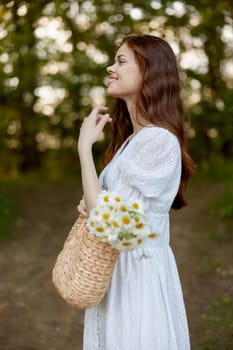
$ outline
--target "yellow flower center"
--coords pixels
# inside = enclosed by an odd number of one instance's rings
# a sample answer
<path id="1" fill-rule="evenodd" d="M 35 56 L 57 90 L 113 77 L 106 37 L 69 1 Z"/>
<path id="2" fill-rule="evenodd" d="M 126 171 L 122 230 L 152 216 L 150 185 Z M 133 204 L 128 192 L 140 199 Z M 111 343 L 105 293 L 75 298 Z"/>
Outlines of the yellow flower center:
<path id="1" fill-rule="evenodd" d="M 104 228 L 102 227 L 97 227 L 96 230 L 97 232 L 102 233 L 104 232 Z"/>
<path id="2" fill-rule="evenodd" d="M 103 219 L 107 221 L 107 219 L 108 221 L 110 217 L 109 213 L 104 213 L 103 215 Z"/>
<path id="3" fill-rule="evenodd" d="M 115 201 L 117 202 L 121 202 L 121 198 L 119 197 L 115 197 Z"/>
<path id="4" fill-rule="evenodd" d="M 142 239 L 138 239 L 137 243 L 140 244 L 143 242 Z"/>
<path id="5" fill-rule="evenodd" d="M 131 243 L 129 242 L 123 242 L 122 245 L 126 247 L 129 246 L 131 246 Z"/>
<path id="6" fill-rule="evenodd" d="M 134 202 L 136 203 L 132 203 L 134 204 L 132 205 L 134 209 L 137 209 L 135 210 L 139 209 L 139 206 L 137 202 Z"/>
<path id="7" fill-rule="evenodd" d="M 144 224 L 142 223 L 138 223 L 136 226 L 137 229 L 142 229 L 144 226 Z"/>
<path id="8" fill-rule="evenodd" d="M 120 227 L 119 226 L 118 222 L 114 221 L 113 224 L 114 227 L 116 228 Z"/>
<path id="9" fill-rule="evenodd" d="M 152 239 L 157 237 L 157 234 L 156 233 L 152 233 L 148 235 L 149 238 L 153 238 Z"/>
<path id="10" fill-rule="evenodd" d="M 122 205 L 120 208 L 121 211 L 123 212 L 127 211 L 127 210 L 126 206 Z"/>
<path id="11" fill-rule="evenodd" d="M 103 198 L 104 203 L 105 202 L 109 202 L 109 196 L 107 195 L 106 194 Z"/>
<path id="12" fill-rule="evenodd" d="M 131 222 L 130 221 L 129 217 L 125 216 L 123 216 L 122 219 L 122 223 L 127 225 Z"/>

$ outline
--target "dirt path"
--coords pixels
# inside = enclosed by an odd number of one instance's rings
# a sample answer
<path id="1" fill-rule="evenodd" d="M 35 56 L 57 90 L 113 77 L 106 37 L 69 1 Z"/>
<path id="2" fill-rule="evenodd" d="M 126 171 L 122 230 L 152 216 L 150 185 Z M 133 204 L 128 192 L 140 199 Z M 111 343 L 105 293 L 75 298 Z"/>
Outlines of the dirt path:
<path id="1" fill-rule="evenodd" d="M 51 282 L 51 272 L 56 256 L 61 248 L 67 233 L 77 214 L 76 207 L 80 197 L 79 188 L 74 184 L 67 184 L 59 186 L 50 186 L 42 185 L 26 193 L 20 200 L 20 212 L 15 225 L 15 240 L 0 242 L 1 253 L 0 258 L 0 350 L 82 350 L 82 340 L 83 313 L 70 307 L 58 296 Z M 203 265 L 200 261 L 200 248 L 202 244 L 198 230 L 205 225 L 205 215 L 207 199 L 211 197 L 213 191 L 219 190 L 215 184 L 201 185 L 192 184 L 188 193 L 190 206 L 183 210 L 172 213 L 172 246 L 174 250 L 181 277 L 190 326 L 192 344 L 196 343 L 195 332 L 200 317 L 211 300 L 213 290 L 220 289 L 221 293 L 232 293 L 232 288 L 224 276 L 220 276 L 218 271 L 203 269 Z M 219 255 L 225 257 L 230 256 L 230 247 L 225 246 L 218 250 Z"/>

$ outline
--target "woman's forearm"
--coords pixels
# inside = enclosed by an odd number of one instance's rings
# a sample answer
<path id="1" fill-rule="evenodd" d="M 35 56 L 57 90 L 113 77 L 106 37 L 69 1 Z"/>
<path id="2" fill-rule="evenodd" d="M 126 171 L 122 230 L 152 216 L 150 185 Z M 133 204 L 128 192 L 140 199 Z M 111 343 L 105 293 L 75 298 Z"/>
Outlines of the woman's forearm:
<path id="1" fill-rule="evenodd" d="M 85 148 L 85 152 L 84 150 L 79 150 L 79 154 L 81 169 L 81 175 L 83 191 L 86 205 L 87 212 L 89 213 L 90 210 L 95 206 L 98 193 L 100 192 L 100 187 L 96 170 L 92 152 L 92 147 L 90 146 Z"/>

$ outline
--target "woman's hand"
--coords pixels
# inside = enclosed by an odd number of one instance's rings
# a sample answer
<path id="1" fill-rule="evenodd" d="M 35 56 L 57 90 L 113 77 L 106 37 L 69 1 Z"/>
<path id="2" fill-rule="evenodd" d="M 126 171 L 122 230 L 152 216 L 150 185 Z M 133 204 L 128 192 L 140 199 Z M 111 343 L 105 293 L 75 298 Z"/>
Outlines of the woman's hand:
<path id="1" fill-rule="evenodd" d="M 82 198 L 80 201 L 79 205 L 77 207 L 78 212 L 82 215 L 87 217 L 88 215 L 86 207 L 86 205 L 85 200 L 83 195 Z"/>
<path id="2" fill-rule="evenodd" d="M 97 107 L 95 107 L 89 115 L 89 116 L 85 118 L 80 129 L 80 132 L 78 142 L 78 149 L 79 153 L 86 150 L 88 148 L 86 147 L 91 147 L 99 138 L 102 131 L 106 123 L 111 121 L 112 120 L 107 112 L 107 107 L 101 106 Z"/>
<path id="3" fill-rule="evenodd" d="M 93 109 L 89 116 L 85 118 L 80 129 L 78 144 L 78 148 L 81 170 L 81 175 L 83 191 L 85 198 L 85 210 L 82 201 L 80 203 L 80 213 L 84 214 L 86 209 L 87 215 L 92 208 L 95 207 L 96 201 L 97 196 L 100 190 L 100 186 L 96 170 L 92 152 L 92 145 L 98 140 L 103 129 L 106 123 L 111 121 L 109 114 L 106 114 L 108 108 L 100 106 Z"/>

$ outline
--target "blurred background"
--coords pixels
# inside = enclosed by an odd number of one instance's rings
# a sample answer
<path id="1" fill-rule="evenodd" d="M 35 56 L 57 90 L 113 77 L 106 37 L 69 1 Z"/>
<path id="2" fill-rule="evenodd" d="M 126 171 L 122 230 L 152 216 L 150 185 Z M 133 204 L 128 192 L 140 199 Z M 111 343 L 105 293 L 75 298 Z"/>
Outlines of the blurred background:
<path id="1" fill-rule="evenodd" d="M 198 166 L 187 190 L 188 208 L 172 212 L 172 246 L 175 252 L 182 282 L 190 327 L 192 349 L 233 350 L 233 262 L 232 258 L 233 238 L 233 13 L 233 1 L 199 0 L 167 1 L 163 0 L 141 1 L 104 0 L 8 1 L 1 0 L 0 5 L 0 250 L 0 346 L 2 350 L 54 350 L 82 350 L 83 313 L 66 305 L 56 293 L 51 282 L 51 270 L 57 255 L 77 214 L 76 208 L 81 196 L 80 170 L 76 147 L 78 133 L 82 120 L 94 106 L 101 104 L 110 106 L 111 100 L 105 96 L 107 78 L 106 67 L 113 61 L 115 45 L 126 34 L 150 34 L 160 36 L 169 42 L 177 56 L 182 84 L 182 95 L 186 117 L 185 127 L 190 153 Z M 107 128 L 94 150 L 98 172 L 102 166 L 102 155 L 109 140 Z"/>

